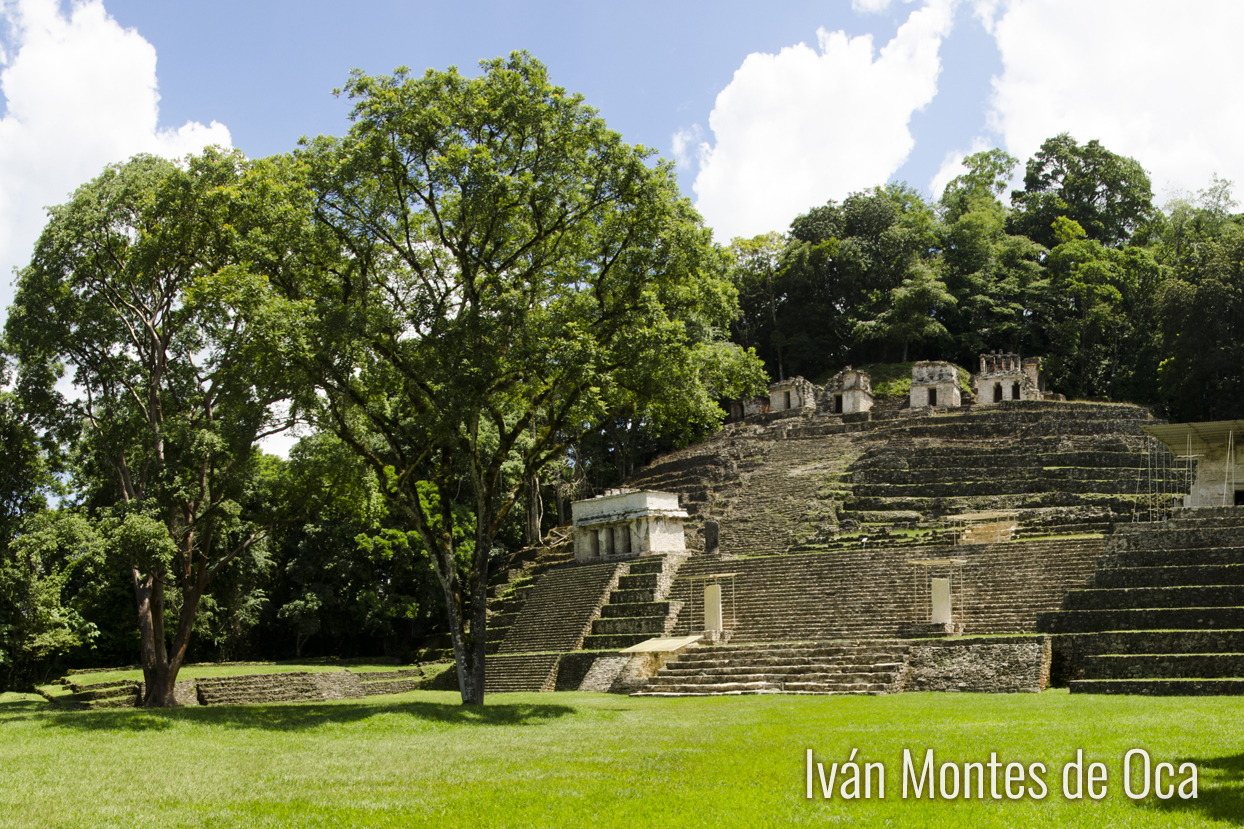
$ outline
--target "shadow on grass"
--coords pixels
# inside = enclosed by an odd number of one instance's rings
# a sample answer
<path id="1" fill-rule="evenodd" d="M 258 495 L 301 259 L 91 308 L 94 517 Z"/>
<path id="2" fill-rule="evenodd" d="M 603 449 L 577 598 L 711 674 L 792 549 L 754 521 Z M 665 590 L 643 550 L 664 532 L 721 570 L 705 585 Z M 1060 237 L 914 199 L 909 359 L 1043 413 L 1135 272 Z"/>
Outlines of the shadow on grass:
<path id="1" fill-rule="evenodd" d="M 6 714 L 43 711 L 47 709 L 47 701 L 41 697 L 31 695 L 25 698 L 20 698 L 13 696 L 7 699 L 0 699 L 0 714 Z"/>
<path id="2" fill-rule="evenodd" d="M 213 725 L 228 728 L 279 731 L 296 731 L 314 729 L 325 725 L 344 724 L 364 721 L 376 715 L 403 715 L 422 721 L 469 727 L 494 726 L 538 725 L 574 713 L 575 709 L 569 706 L 552 704 L 499 704 L 468 707 L 455 703 L 417 702 L 392 704 L 358 703 L 322 704 L 278 704 L 192 707 L 172 709 L 124 709 L 84 712 L 56 712 L 41 716 L 47 727 L 81 731 L 131 731 L 166 730 L 178 723 Z"/>
<path id="3" fill-rule="evenodd" d="M 1192 813 L 1232 825 L 1244 826 L 1244 753 L 1216 758 L 1205 758 L 1185 757 L 1172 761 L 1177 770 L 1182 763 L 1191 762 L 1196 765 L 1198 772 L 1198 795 L 1196 799 L 1182 800 L 1177 797 L 1163 801 L 1151 796 L 1142 801 L 1137 801 L 1137 806 L 1174 815 Z M 1182 782 L 1183 775 L 1175 779 Z"/>

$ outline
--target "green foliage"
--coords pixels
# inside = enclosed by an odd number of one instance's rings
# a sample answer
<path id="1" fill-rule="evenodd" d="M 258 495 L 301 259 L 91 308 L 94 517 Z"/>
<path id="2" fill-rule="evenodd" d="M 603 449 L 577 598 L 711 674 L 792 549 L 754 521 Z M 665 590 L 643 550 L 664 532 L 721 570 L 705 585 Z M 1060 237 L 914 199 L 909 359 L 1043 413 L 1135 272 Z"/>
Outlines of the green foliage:
<path id="1" fill-rule="evenodd" d="M 1244 230 L 1235 221 L 1222 224 L 1221 231 L 1196 244 L 1196 250 L 1185 249 L 1175 262 L 1180 275 L 1164 284 L 1158 298 L 1160 329 L 1163 357 L 1158 373 L 1162 396 L 1171 412 L 1180 420 L 1214 420 L 1244 418 L 1244 330 L 1240 327 L 1244 314 Z"/>
<path id="2" fill-rule="evenodd" d="M 1007 189 L 1014 169 L 1020 161 L 999 149 L 992 149 L 967 156 L 962 163 L 967 171 L 948 182 L 940 200 L 943 221 L 952 224 L 968 213 L 983 211 L 1002 213 L 999 198 Z"/>
<path id="3" fill-rule="evenodd" d="M 97 634 L 95 626 L 81 615 L 74 601 L 74 585 L 90 590 L 89 579 L 99 568 L 106 555 L 104 542 L 91 524 L 75 514 L 44 512 L 28 518 L 0 558 L 0 688 L 26 688 L 55 660 L 91 642 Z"/>
<path id="4" fill-rule="evenodd" d="M 1126 243 L 1132 234 L 1153 216 L 1152 195 L 1149 177 L 1138 161 L 1112 153 L 1095 140 L 1081 146 L 1066 132 L 1045 141 L 1026 167 L 1023 191 L 1013 191 L 1012 202 L 1016 209 L 1010 218 L 1015 233 L 1025 235 L 1046 247 L 1053 247 L 1058 243 L 1052 228 L 1058 217 L 1064 216 L 1078 223 L 1090 238 L 1110 247 Z"/>
<path id="5" fill-rule="evenodd" d="M 249 163 L 239 154 L 210 149 L 182 165 L 145 155 L 109 168 L 52 211 L 30 264 L 19 275 L 17 296 L 6 325 L 6 338 L 19 363 L 18 390 L 45 427 L 79 443 L 79 481 L 91 506 L 114 517 L 113 539 L 133 576 L 151 703 L 165 703 L 195 627 L 195 616 L 211 582 L 240 555 L 263 541 L 271 515 L 267 480 L 256 441 L 285 424 L 276 404 L 288 395 L 288 377 L 272 344 L 288 340 L 295 309 L 274 299 L 266 276 L 251 270 L 249 231 L 265 235 L 272 217 L 262 200 L 245 198 L 240 190 Z M 77 396 L 63 398 L 53 384 L 69 365 Z M 173 624 L 166 642 L 166 611 Z"/>
<path id="6" fill-rule="evenodd" d="M 725 274 L 726 262 L 688 202 L 680 197 L 668 163 L 648 164 L 649 150 L 625 144 L 582 99 L 550 84 L 545 67 L 523 52 L 485 63 L 480 77 L 467 78 L 455 71 L 351 77 L 344 91 L 354 102 L 352 131 L 345 139 L 316 139 L 288 165 L 308 171 L 310 187 L 319 195 L 315 219 L 338 244 L 324 250 L 321 270 L 309 269 L 282 283 L 291 302 L 306 302 L 300 364 L 307 379 L 306 405 L 370 466 L 393 510 L 413 525 L 436 565 L 464 678 L 464 700 L 481 700 L 483 637 L 466 640 L 465 628 L 482 631 L 489 555 L 514 506 L 541 469 L 565 456 L 569 445 L 612 416 L 642 421 L 656 432 L 677 428 L 712 429 L 724 416 L 716 398 L 752 392 L 763 384 L 752 356 L 725 343 L 722 335 L 734 312 L 737 294 Z M 468 502 L 474 522 L 470 563 L 461 581 L 452 514 L 460 502 Z"/>

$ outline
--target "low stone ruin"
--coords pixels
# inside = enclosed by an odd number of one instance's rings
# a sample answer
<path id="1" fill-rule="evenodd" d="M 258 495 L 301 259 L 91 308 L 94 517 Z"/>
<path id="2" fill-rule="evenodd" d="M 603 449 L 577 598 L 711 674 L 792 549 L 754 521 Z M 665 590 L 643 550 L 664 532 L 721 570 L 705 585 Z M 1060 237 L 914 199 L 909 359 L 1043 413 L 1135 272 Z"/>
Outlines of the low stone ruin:
<path id="1" fill-rule="evenodd" d="M 909 404 L 912 409 L 927 407 L 958 407 L 962 404 L 958 370 L 953 364 L 941 361 L 923 361 L 914 364 L 912 370 Z"/>
<path id="2" fill-rule="evenodd" d="M 817 391 L 814 385 L 800 376 L 795 376 L 772 384 L 768 387 L 770 411 L 785 411 L 795 409 L 815 410 L 817 406 Z"/>
<path id="3" fill-rule="evenodd" d="M 1010 400 L 1041 400 L 1045 397 L 1044 378 L 1039 358 L 1022 359 L 1017 353 L 992 352 L 980 355 L 980 372 L 974 377 L 978 401 L 983 404 L 998 403 Z"/>
<path id="4" fill-rule="evenodd" d="M 865 371 L 854 370 L 850 365 L 827 381 L 822 398 L 822 409 L 832 414 L 851 414 L 871 411 L 874 402 L 870 375 Z"/>

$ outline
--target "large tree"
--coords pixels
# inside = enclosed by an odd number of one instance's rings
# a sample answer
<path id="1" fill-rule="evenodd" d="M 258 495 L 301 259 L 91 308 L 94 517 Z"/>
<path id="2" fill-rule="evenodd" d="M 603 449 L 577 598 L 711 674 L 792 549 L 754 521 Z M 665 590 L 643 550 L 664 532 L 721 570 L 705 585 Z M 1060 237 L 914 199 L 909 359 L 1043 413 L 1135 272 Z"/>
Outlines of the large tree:
<path id="1" fill-rule="evenodd" d="M 1058 245 L 1053 224 L 1061 216 L 1078 223 L 1089 239 L 1107 246 L 1118 246 L 1126 243 L 1132 234 L 1154 216 L 1150 178 L 1138 161 L 1111 152 L 1094 139 L 1082 145 L 1065 132 L 1045 141 L 1026 166 L 1023 190 L 1013 191 L 1012 200 L 1015 211 L 1010 215 L 1011 232 L 1025 235 L 1048 248 Z"/>
<path id="2" fill-rule="evenodd" d="M 581 98 L 551 84 L 544 66 L 523 52 L 487 62 L 476 79 L 449 71 L 374 77 L 355 72 L 344 91 L 355 103 L 352 130 L 343 140 L 318 139 L 296 161 L 312 173 L 320 225 L 331 229 L 344 254 L 329 252 L 307 278 L 287 284 L 291 297 L 309 310 L 305 367 L 321 395 L 305 400 L 373 468 L 392 504 L 418 531 L 443 590 L 463 703 L 483 701 L 487 582 L 494 539 L 532 478 L 592 427 L 621 412 L 658 430 L 719 422 L 717 398 L 755 390 L 761 379 L 756 359 L 719 339 L 735 308 L 735 293 L 725 274 L 725 258 L 677 187 L 668 163 L 649 163 L 650 151 L 624 143 Z"/>
<path id="3" fill-rule="evenodd" d="M 181 164 L 144 155 L 111 168 L 76 192 L 69 203 L 53 208 L 29 266 L 20 271 L 15 302 L 5 330 L 20 363 L 19 390 L 50 419 L 79 425 L 85 483 L 110 544 L 129 572 L 136 606 L 148 706 L 174 705 L 173 688 L 208 587 L 235 559 L 264 540 L 270 516 L 256 441 L 284 425 L 277 408 L 284 377 L 266 344 L 281 339 L 269 330 L 281 326 L 264 277 L 252 272 L 248 232 L 264 233 L 274 219 L 238 196 L 247 163 L 239 154 L 210 150 Z M 67 369 L 75 393 L 62 397 L 53 384 Z"/>

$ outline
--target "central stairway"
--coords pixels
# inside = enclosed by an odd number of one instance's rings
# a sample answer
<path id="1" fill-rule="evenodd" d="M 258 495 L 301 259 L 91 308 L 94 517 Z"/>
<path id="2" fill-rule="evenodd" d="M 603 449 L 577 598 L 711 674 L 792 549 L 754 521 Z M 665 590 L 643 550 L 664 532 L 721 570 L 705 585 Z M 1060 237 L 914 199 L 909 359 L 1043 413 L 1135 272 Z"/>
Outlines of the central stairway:
<path id="1" fill-rule="evenodd" d="M 573 651 L 579 648 L 609 589 L 626 565 L 613 562 L 601 564 L 579 565 L 574 564 L 552 568 L 539 578 L 505 635 L 498 650 L 499 654 Z"/>
<path id="2" fill-rule="evenodd" d="M 882 640 L 843 641 L 845 642 L 700 647 L 681 654 L 661 668 L 635 696 L 695 696 L 761 694 L 880 694 L 899 690 L 909 650 L 908 643 Z"/>
<path id="3" fill-rule="evenodd" d="M 1038 626 L 1044 632 L 1064 635 L 1063 651 L 1072 655 L 1070 690 L 1074 693 L 1173 695 L 1244 694 L 1244 508 L 1181 510 L 1175 519 L 1157 524 L 1131 524 L 1116 529 L 1087 588 L 1069 591 L 1061 611 L 1042 614 Z"/>

